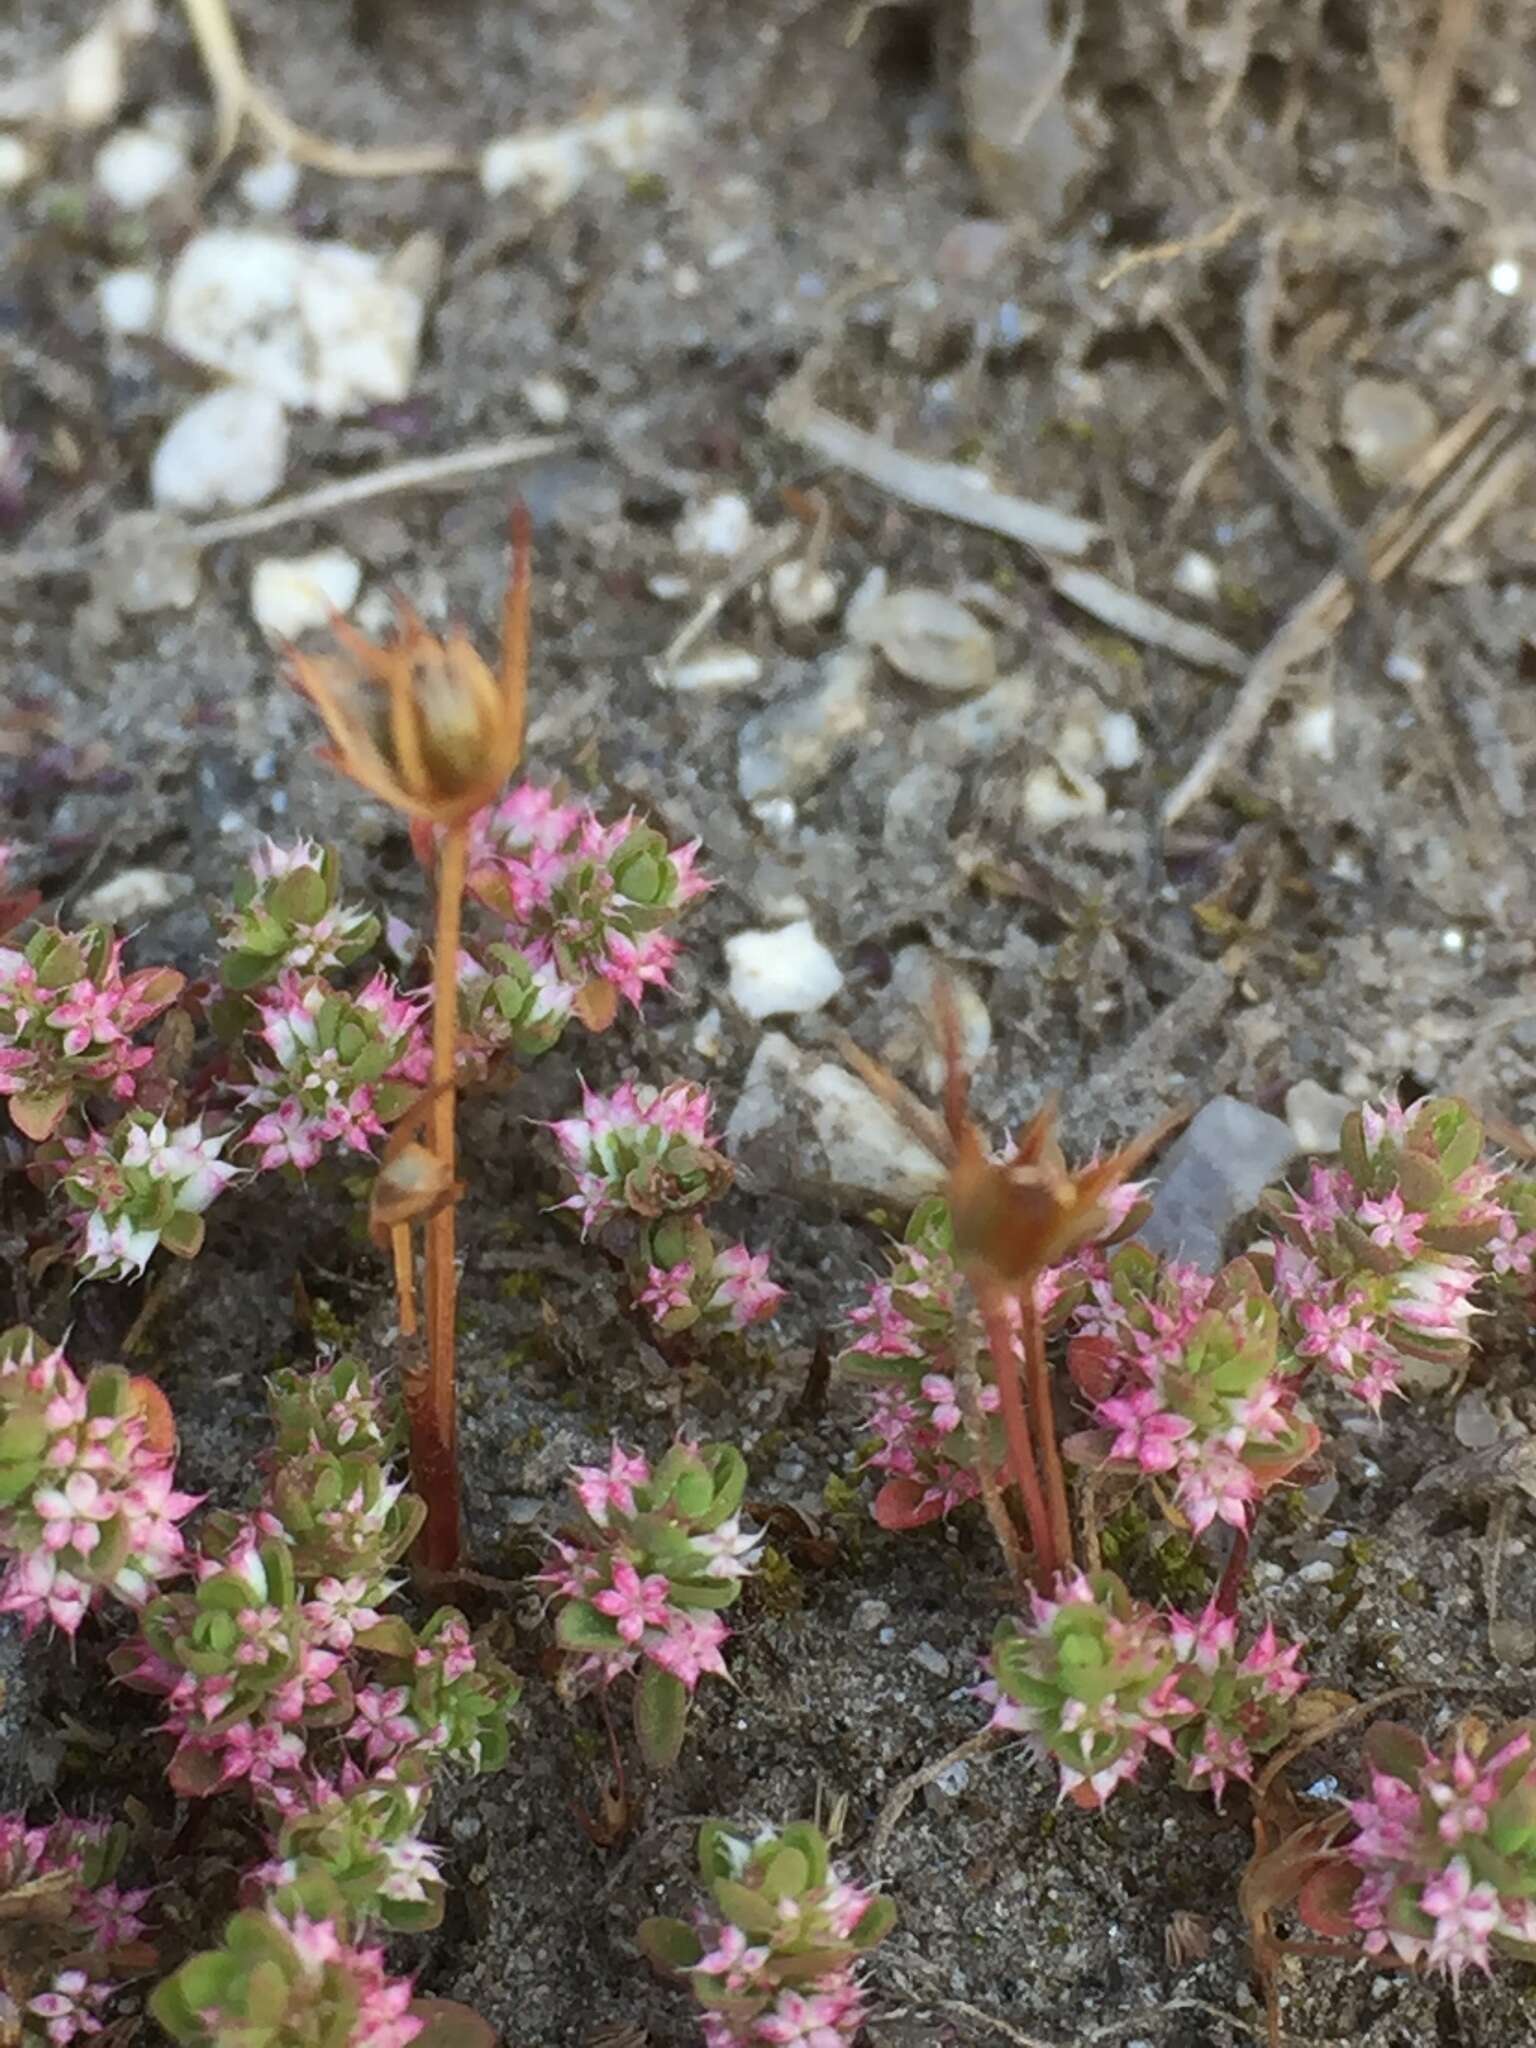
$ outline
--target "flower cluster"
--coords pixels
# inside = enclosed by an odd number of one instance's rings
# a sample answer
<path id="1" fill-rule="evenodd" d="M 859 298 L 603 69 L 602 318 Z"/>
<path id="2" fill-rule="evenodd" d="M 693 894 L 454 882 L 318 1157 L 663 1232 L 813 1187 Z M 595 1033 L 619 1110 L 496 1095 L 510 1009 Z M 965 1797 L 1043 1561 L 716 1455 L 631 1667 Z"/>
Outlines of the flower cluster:
<path id="1" fill-rule="evenodd" d="M 430 1078 L 430 1054 L 421 1019 L 425 997 L 404 995 L 382 971 L 356 993 L 341 993 L 324 980 L 285 971 L 255 1002 L 255 1031 L 272 1063 L 260 1055 L 253 1059 L 250 1082 L 239 1091 L 245 1107 L 262 1112 L 243 1137 L 245 1146 L 259 1148 L 261 1169 L 292 1166 L 304 1172 L 316 1164 L 325 1145 L 335 1143 L 366 1154 Z"/>
<path id="2" fill-rule="evenodd" d="M 221 1946 L 194 1957 L 156 1988 L 149 2004 L 154 2017 L 173 2039 L 189 2048 L 244 2048 L 256 2042 L 280 2044 L 280 2048 L 409 2048 L 426 2023 L 411 2013 L 412 1983 L 388 1976 L 382 1949 L 357 1946 L 334 1917 L 312 1918 L 301 1909 L 289 1915 L 271 1906 L 239 1912 L 226 1924 Z"/>
<path id="3" fill-rule="evenodd" d="M 703 2012 L 705 2048 L 843 2048 L 857 2037 L 866 2017 L 856 1966 L 890 1929 L 896 1916 L 892 1902 L 852 1883 L 832 1869 L 827 1841 L 816 1827 L 801 1821 L 751 1836 L 715 1820 L 700 1829 L 699 1870 L 715 1907 L 714 1916 L 700 1913 L 695 1923 L 654 1917 L 639 1928 L 639 1944 L 655 1966 L 672 1974 L 686 1973 Z"/>
<path id="4" fill-rule="evenodd" d="M 985 1448 L 995 1469 L 1003 1462 L 998 1389 L 974 1307 L 964 1299 L 947 1204 L 937 1196 L 918 1206 L 892 1255 L 889 1276 L 872 1287 L 865 1302 L 851 1311 L 847 1320 L 859 1332 L 835 1361 L 840 1372 L 876 1383 L 869 1420 L 874 1441 L 865 1462 L 889 1475 L 877 1494 L 873 1512 L 883 1527 L 906 1530 L 937 1519 L 978 1494 L 975 1460 L 958 1395 L 956 1348 L 974 1361 L 979 1383 L 978 1406 L 988 1434 Z"/>
<path id="5" fill-rule="evenodd" d="M 559 1604 L 556 1640 L 579 1658 L 575 1676 L 609 1682 L 640 1667 L 635 1719 L 642 1750 L 657 1768 L 671 1762 L 681 1742 L 689 1697 L 702 1675 L 725 1673 L 721 1649 L 729 1633 L 719 1612 L 735 1602 L 760 1538 L 739 1520 L 747 1467 L 735 1448 L 679 1443 L 653 1469 L 645 1456 L 613 1446 L 607 1467 L 577 1467 L 571 1483 L 583 1516 L 577 1540 L 556 1542 L 558 1561 L 540 1576 Z"/>
<path id="6" fill-rule="evenodd" d="M 361 906 L 341 901 L 339 863 L 335 850 L 302 838 L 284 847 L 268 837 L 256 850 L 234 888 L 233 901 L 220 936 L 223 982 L 234 993 L 268 985 L 285 972 L 320 977 L 356 961 L 372 948 L 381 932 L 378 918 Z"/>
<path id="7" fill-rule="evenodd" d="M 123 1828 L 65 1817 L 47 1826 L 28 1826 L 21 1813 L 0 1814 L 0 1900 L 36 1885 L 49 1901 L 49 1911 L 29 1925 L 25 1950 L 7 1959 L 17 1971 L 5 1979 L 9 2016 L 19 2031 L 5 2034 L 21 2048 L 68 2048 L 68 2044 L 104 2033 L 101 2012 L 121 1986 L 111 1956 L 136 1941 L 146 1929 L 141 1913 L 150 1896 L 148 1889 L 122 1890 L 113 1880 L 127 1842 Z"/>
<path id="8" fill-rule="evenodd" d="M 1286 1376 L 1279 1353 L 1279 1318 L 1252 1265 L 1239 1260 L 1214 1279 L 1193 1268 L 1164 1263 L 1134 1243 L 1112 1253 L 1074 1317 L 1068 1357 L 1073 1376 L 1102 1429 L 1068 1444 L 1073 1456 L 1125 1470 L 1169 1478 L 1178 1504 L 1197 1533 L 1219 1518 L 1238 1528 L 1248 1527 L 1259 1499 L 1316 1451 L 1321 1433 L 1296 1405 L 1296 1379 Z"/>
<path id="9" fill-rule="evenodd" d="M 713 1108 L 709 1090 L 698 1084 L 677 1081 L 661 1088 L 626 1081 L 606 1097 L 583 1085 L 582 1115 L 558 1120 L 548 1126 L 575 1190 L 557 1206 L 579 1213 L 584 1235 L 614 1216 L 625 1213 L 646 1220 L 698 1208 L 713 1199 L 730 1180 L 730 1166 L 718 1150 L 710 1130 Z"/>
<path id="10" fill-rule="evenodd" d="M 56 1133 L 71 1109 L 90 1096 L 125 1103 L 135 1097 L 138 1075 L 153 1057 L 153 1047 L 136 1043 L 136 1035 L 174 1002 L 184 986 L 184 977 L 168 967 L 152 967 L 125 975 L 121 966 L 122 944 L 105 925 L 94 925 L 77 934 L 40 926 L 23 949 L 0 946 L 0 1094 L 9 1098 L 10 1119 L 24 1136 L 41 1143 Z"/>
<path id="11" fill-rule="evenodd" d="M 459 1065 L 466 1078 L 480 1078 L 497 1058 L 506 1054 L 526 1061 L 540 1056 L 557 1044 L 574 1010 L 575 993 L 551 962 L 532 966 L 525 955 L 508 945 L 494 943 L 480 960 L 464 950 L 459 955 L 457 984 L 460 1032 Z"/>
<path id="12" fill-rule="evenodd" d="M 204 1214 L 216 1197 L 237 1177 L 238 1169 L 220 1156 L 230 1134 L 207 1132 L 200 1120 L 174 1125 L 146 1110 L 133 1108 L 109 1130 L 61 1140 L 64 1157 L 56 1162 L 59 1190 L 67 1209 L 75 1259 L 84 1277 L 127 1281 L 141 1274 L 155 1250 L 161 1246 L 178 1257 L 191 1258 L 200 1250 L 205 1233 Z"/>
<path id="13" fill-rule="evenodd" d="M 1366 1797 L 1346 1803 L 1355 1831 L 1301 1899 L 1303 1916 L 1322 1933 L 1356 1930 L 1371 1954 L 1388 1954 L 1457 1976 L 1469 1965 L 1487 1971 L 1495 1954 L 1528 1962 L 1536 1959 L 1536 1724 L 1523 1721 L 1476 1741 L 1457 1730 L 1437 1755 L 1411 1728 L 1379 1723 L 1365 1737 L 1371 1789 Z"/>
<path id="14" fill-rule="evenodd" d="M 752 1253 L 744 1243 L 722 1245 L 693 1217 L 672 1217 L 644 1234 L 640 1256 L 644 1266 L 644 1285 L 636 1291 L 636 1303 L 647 1310 L 664 1334 L 740 1332 L 774 1315 L 786 1289 L 769 1278 L 769 1253 Z"/>
<path id="15" fill-rule="evenodd" d="M 619 997 L 637 1006 L 648 986 L 665 987 L 679 947 L 667 928 L 681 909 L 710 886 L 696 871 L 697 841 L 670 850 L 663 837 L 630 815 L 606 825 L 584 803 L 559 801 L 550 788 L 524 782 L 471 823 L 469 890 L 507 923 L 509 940 L 532 968 L 551 967 L 571 991 L 585 1020 L 598 1027 L 610 1020 Z"/>
<path id="16" fill-rule="evenodd" d="M 184 1544 L 178 1524 L 197 1502 L 174 1488 L 174 1434 L 158 1389 L 115 1368 L 96 1368 L 83 1383 L 60 1349 L 48 1349 L 32 1331 L 18 1327 L 0 1338 L 0 1612 L 17 1613 L 28 1633 L 45 1621 L 73 1635 L 84 1616 L 108 1592 L 137 1608 L 157 1584 L 183 1570 Z"/>
<path id="17" fill-rule="evenodd" d="M 165 1730 L 178 1740 L 168 1774 L 178 1793 L 197 1797 L 244 1782 L 271 1817 L 292 1828 L 307 1814 L 336 1822 L 335 1799 L 355 1800 L 372 1781 L 425 1788 L 445 1764 L 489 1771 L 504 1761 L 515 1683 L 471 1639 L 461 1615 L 444 1608 L 416 1632 L 385 1609 L 399 1585 L 389 1574 L 420 1526 L 422 1507 L 385 1469 L 381 1455 L 396 1433 L 360 1366 L 341 1360 L 310 1376 L 281 1375 L 270 1389 L 280 1448 L 254 1515 L 209 1517 L 191 1591 L 164 1595 L 147 1607 L 141 1640 L 112 1653 L 112 1668 L 125 1683 L 166 1699 Z M 383 1814 L 390 1826 L 378 1840 L 380 1880 L 403 1865 L 383 1850 L 413 1834 L 400 1809 L 364 1800 L 352 1807 L 339 1835 L 351 1840 Z M 419 1849 L 407 1846 L 403 1863 L 421 1872 Z M 278 1842 L 279 1861 L 299 1854 L 292 1841 Z M 355 1862 L 343 1857 L 344 1874 L 356 1878 Z M 396 1894 L 381 1888 L 379 1909 Z"/>
<path id="18" fill-rule="evenodd" d="M 1165 1615 L 1136 1602 L 1113 1574 L 1064 1576 L 1051 1600 L 1034 1594 L 1031 1627 L 1005 1620 L 994 1639 L 990 1678 L 980 1690 L 993 1707 L 992 1726 L 1027 1734 L 1059 1767 L 1063 1795 L 1086 1807 L 1101 1807 L 1120 1784 L 1135 1778 L 1153 1745 L 1171 1757 L 1180 1783 L 1210 1789 L 1219 1801 L 1230 1779 L 1249 1780 L 1256 1757 L 1280 1744 L 1290 1725 L 1289 1703 L 1303 1683 L 1297 1645 L 1282 1645 L 1268 1627 L 1242 1659 L 1236 1655 L 1236 1622 L 1209 1607 L 1197 1619 Z"/>
<path id="19" fill-rule="evenodd" d="M 1263 1202 L 1275 1228 L 1272 1285 L 1298 1359 L 1322 1367 L 1374 1409 L 1396 1388 L 1405 1358 L 1459 1365 L 1469 1351 L 1473 1296 L 1482 1269 L 1475 1255 L 1500 1235 L 1505 1215 L 1498 1199 L 1499 1174 L 1482 1159 L 1483 1128 L 1464 1103 L 1431 1098 L 1406 1109 L 1393 1100 L 1357 1112 L 1345 1120 L 1338 1165 L 1315 1165 L 1301 1194 L 1273 1190 Z"/>

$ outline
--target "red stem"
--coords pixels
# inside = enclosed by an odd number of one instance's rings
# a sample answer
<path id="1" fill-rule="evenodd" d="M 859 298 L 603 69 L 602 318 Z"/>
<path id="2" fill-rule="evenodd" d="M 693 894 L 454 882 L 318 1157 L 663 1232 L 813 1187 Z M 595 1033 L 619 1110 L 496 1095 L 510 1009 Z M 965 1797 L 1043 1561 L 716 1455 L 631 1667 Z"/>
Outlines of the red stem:
<path id="1" fill-rule="evenodd" d="M 1024 1506 L 1034 1552 L 1035 1579 L 1040 1592 L 1048 1594 L 1053 1589 L 1059 1567 L 1051 1519 L 1040 1482 L 1011 1327 L 1000 1297 L 989 1290 L 980 1291 L 980 1303 L 988 1345 L 995 1366 L 1010 1472 Z"/>
<path id="2" fill-rule="evenodd" d="M 1017 1293 L 1025 1350 L 1028 1400 L 1039 1446 L 1039 1460 L 1044 1479 L 1054 1548 L 1060 1568 L 1074 1563 L 1074 1547 L 1065 1476 L 1059 1449 L 1042 1319 L 1035 1299 L 1035 1275 L 1031 1274 Z"/>

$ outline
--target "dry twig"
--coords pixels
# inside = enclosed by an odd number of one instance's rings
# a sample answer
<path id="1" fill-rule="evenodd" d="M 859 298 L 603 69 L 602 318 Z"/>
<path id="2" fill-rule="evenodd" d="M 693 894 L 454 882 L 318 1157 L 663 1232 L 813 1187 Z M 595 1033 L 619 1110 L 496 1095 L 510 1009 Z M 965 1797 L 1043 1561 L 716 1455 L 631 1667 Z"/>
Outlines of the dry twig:
<path id="1" fill-rule="evenodd" d="M 895 1829 L 917 1794 L 954 1766 L 980 1756 L 998 1741 L 997 1731 L 985 1726 L 942 1756 L 924 1765 L 897 1784 L 884 1805 L 871 1835 L 866 1858 L 867 1867 L 873 1873 L 878 1870 Z"/>

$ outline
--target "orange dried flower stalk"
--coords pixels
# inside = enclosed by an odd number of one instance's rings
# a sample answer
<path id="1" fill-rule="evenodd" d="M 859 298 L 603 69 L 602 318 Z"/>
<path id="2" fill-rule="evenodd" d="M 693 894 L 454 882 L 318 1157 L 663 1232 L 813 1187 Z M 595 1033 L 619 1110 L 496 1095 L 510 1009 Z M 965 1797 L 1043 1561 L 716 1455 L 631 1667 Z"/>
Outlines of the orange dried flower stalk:
<path id="1" fill-rule="evenodd" d="M 511 517 L 512 564 L 504 598 L 500 662 L 493 672 L 458 627 L 440 641 L 403 600 L 397 600 L 398 633 L 380 645 L 338 617 L 331 621 L 339 655 L 289 655 L 290 678 L 317 708 L 331 736 L 327 757 L 363 788 L 409 817 L 417 849 L 427 858 L 437 842 L 432 1088 L 410 1123 L 428 1131 L 426 1147 L 415 1134 L 387 1160 L 373 1220 L 392 1248 L 403 1337 L 416 1332 L 410 1232 L 415 1221 L 423 1220 L 426 1234 L 426 1367 L 404 1375 L 413 1481 L 428 1506 L 418 1553 L 427 1569 L 450 1572 L 458 1562 L 460 1539 L 454 1351 L 457 1284 L 454 1224 L 456 985 L 469 820 L 498 797 L 521 758 L 525 731 L 532 523 L 520 504 Z"/>

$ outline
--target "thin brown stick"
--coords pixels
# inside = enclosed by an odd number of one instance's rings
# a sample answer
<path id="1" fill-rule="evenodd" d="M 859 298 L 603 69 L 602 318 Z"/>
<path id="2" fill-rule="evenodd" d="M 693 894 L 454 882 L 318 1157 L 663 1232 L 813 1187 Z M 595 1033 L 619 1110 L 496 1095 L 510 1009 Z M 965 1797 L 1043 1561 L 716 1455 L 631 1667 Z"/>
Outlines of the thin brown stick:
<path id="1" fill-rule="evenodd" d="M 403 1223 L 393 1227 L 390 1234 L 401 1336 L 405 1339 L 413 1339 L 418 1331 L 411 1234 L 410 1224 Z"/>
<path id="2" fill-rule="evenodd" d="M 1074 1544 L 1065 1476 L 1058 1443 L 1043 1326 L 1034 1295 L 1034 1276 L 1029 1276 L 1018 1295 L 1025 1351 L 1027 1404 L 1032 1413 L 1040 1467 L 1043 1474 L 1057 1570 L 1065 1568 L 1074 1563 Z"/>
<path id="3" fill-rule="evenodd" d="M 1436 193 L 1455 188 L 1447 146 L 1447 123 L 1460 62 L 1480 12 L 1480 0 L 1441 0 L 1433 42 L 1416 79 L 1404 126 L 1409 147 L 1425 185 Z"/>
<path id="4" fill-rule="evenodd" d="M 989 1726 L 983 1728 L 940 1757 L 924 1765 L 899 1782 L 890 1795 L 877 1820 L 871 1835 L 865 1861 L 871 1872 L 877 1871 L 896 1826 L 918 1792 L 958 1763 L 967 1762 L 994 1746 L 999 1738 L 998 1731 Z"/>
<path id="5" fill-rule="evenodd" d="M 1024 1506 L 1034 1554 L 1034 1578 L 1041 1593 L 1051 1592 L 1058 1571 L 1053 1523 L 1041 1485 L 1011 1329 L 1000 1297 L 989 1292 L 981 1296 L 980 1304 L 986 1335 L 995 1366 L 1011 1474 Z"/>
<path id="6" fill-rule="evenodd" d="M 530 631 L 532 523 L 527 504 L 520 499 L 514 503 L 510 517 L 512 564 L 503 599 L 500 679 L 510 701 L 514 703 L 517 741 L 515 760 L 521 762 L 526 724 L 526 700 Z"/>
<path id="7" fill-rule="evenodd" d="M 456 1295 L 454 1204 L 446 1202 L 426 1225 L 426 1300 L 428 1361 L 423 1416 L 425 1461 L 421 1473 L 428 1512 L 421 1539 L 421 1561 L 431 1569 L 445 1571 L 457 1564 L 460 1542 L 454 1366 Z M 457 970 L 463 893 L 467 868 L 467 826 L 458 822 L 447 829 L 440 854 L 434 966 L 432 1149 L 446 1180 L 451 1182 L 455 1164 L 455 1062 L 457 1038 Z"/>
<path id="8" fill-rule="evenodd" d="M 981 1383 L 972 1346 L 968 1341 L 957 1347 L 954 1359 L 954 1382 L 985 1511 L 1015 1587 L 1022 1590 L 1027 1583 L 1028 1573 L 1019 1533 L 1000 1488 L 987 1439 L 986 1421 L 980 1402 Z"/>

